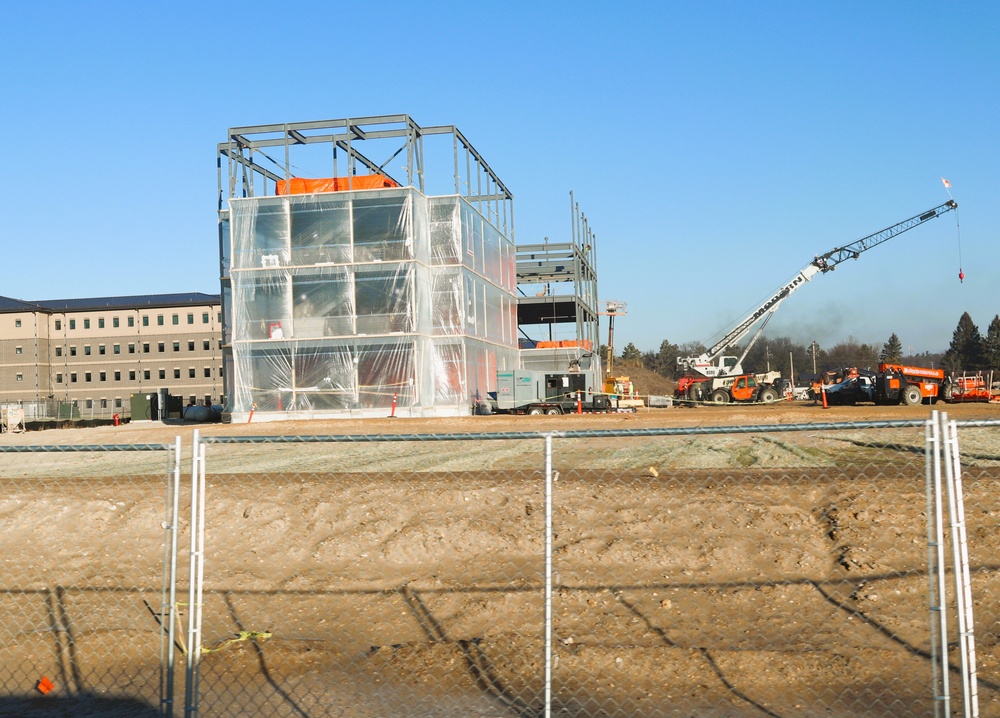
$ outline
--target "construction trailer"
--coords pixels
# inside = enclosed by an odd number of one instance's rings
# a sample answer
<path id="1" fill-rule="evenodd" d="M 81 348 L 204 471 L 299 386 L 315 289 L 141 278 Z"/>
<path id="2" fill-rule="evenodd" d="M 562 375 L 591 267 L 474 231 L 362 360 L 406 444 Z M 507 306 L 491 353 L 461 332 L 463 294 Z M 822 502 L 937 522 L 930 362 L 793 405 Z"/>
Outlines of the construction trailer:
<path id="1" fill-rule="evenodd" d="M 601 374 L 593 371 L 557 372 L 522 370 L 498 372 L 497 390 L 489 403 L 490 411 L 485 412 L 538 415 L 542 414 L 555 415 L 578 413 L 605 413 L 612 410 L 612 401 L 608 394 L 601 392 L 598 381 Z"/>

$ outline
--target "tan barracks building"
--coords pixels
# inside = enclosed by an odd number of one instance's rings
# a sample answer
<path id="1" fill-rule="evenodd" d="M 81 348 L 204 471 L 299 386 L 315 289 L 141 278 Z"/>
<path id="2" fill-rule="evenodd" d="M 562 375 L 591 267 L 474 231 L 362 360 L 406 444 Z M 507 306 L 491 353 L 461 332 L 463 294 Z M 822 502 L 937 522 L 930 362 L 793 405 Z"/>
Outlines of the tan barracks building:
<path id="1" fill-rule="evenodd" d="M 165 389 L 187 402 L 221 404 L 223 395 L 220 301 L 219 295 L 192 293 L 156 295 L 35 301 L 23 301 L 0 296 L 0 406 L 22 405 L 27 419 L 52 417 L 72 406 L 72 413 L 83 418 L 107 418 L 116 413 L 124 417 L 129 416 L 130 396 Z"/>

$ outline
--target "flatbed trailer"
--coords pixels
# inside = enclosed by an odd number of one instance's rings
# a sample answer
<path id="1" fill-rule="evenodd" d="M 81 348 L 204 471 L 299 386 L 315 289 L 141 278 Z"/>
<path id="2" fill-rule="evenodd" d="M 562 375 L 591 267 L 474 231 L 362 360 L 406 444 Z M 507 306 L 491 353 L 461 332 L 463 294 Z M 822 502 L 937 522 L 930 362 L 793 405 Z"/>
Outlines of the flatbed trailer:
<path id="1" fill-rule="evenodd" d="M 494 413 L 538 415 L 542 414 L 555 415 L 578 413 L 607 413 L 617 410 L 610 395 L 592 389 L 600 384 L 590 371 L 567 372 L 524 370 L 497 371 L 497 389 L 495 396 L 491 395 L 489 405 Z"/>

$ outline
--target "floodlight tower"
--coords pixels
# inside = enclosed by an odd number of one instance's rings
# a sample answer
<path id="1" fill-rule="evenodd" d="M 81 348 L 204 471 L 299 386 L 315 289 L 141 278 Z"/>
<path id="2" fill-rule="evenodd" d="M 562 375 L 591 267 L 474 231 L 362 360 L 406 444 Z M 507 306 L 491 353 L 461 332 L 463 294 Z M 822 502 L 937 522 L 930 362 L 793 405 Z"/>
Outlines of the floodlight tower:
<path id="1" fill-rule="evenodd" d="M 609 317 L 609 327 L 608 354 L 606 366 L 606 376 L 610 378 L 613 374 L 614 348 L 613 340 L 614 322 L 616 316 L 627 314 L 627 306 L 626 302 L 617 300 L 606 300 L 601 303 L 602 307 L 598 314 L 604 315 Z"/>

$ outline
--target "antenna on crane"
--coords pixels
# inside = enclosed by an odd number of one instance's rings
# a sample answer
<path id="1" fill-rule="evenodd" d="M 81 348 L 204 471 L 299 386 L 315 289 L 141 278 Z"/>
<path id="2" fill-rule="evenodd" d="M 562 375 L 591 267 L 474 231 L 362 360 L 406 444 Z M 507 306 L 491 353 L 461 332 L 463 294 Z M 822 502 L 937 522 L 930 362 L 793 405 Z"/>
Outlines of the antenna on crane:
<path id="1" fill-rule="evenodd" d="M 616 316 L 627 314 L 627 302 L 616 300 L 606 300 L 601 302 L 602 308 L 598 314 L 609 317 L 609 325 L 608 354 L 605 373 L 608 377 L 612 376 L 614 356 L 614 346 L 613 342 L 614 320 Z"/>

